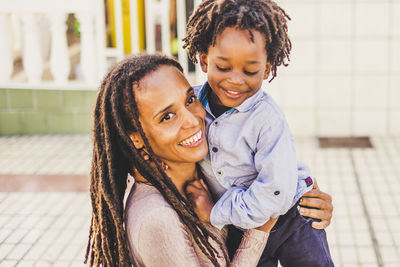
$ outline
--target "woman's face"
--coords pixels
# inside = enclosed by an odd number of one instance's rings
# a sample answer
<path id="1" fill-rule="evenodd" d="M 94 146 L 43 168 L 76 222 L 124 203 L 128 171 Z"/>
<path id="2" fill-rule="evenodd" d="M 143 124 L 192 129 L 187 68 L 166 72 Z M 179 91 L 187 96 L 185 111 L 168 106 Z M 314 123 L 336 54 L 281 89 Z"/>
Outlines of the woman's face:
<path id="1" fill-rule="evenodd" d="M 157 70 L 145 76 L 139 83 L 139 85 L 136 89 L 136 99 L 139 111 L 139 119 L 142 125 L 144 131 L 156 156 L 168 165 L 172 166 L 173 163 L 181 163 L 196 162 L 204 158 L 208 151 L 204 130 L 205 128 L 205 111 L 195 96 L 194 91 L 182 73 L 175 66 L 159 66 Z"/>

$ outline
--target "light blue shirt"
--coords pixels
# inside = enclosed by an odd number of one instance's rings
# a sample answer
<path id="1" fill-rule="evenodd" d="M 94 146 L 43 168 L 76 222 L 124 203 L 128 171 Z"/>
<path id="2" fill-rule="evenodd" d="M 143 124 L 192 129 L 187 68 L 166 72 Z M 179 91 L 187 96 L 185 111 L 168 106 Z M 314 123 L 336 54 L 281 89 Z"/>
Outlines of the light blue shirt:
<path id="1" fill-rule="evenodd" d="M 247 99 L 240 105 L 225 112 L 216 119 L 212 113 L 208 104 L 209 88 L 207 83 L 202 86 L 194 87 L 196 94 L 206 110 L 206 133 L 208 141 L 209 151 L 206 157 L 199 164 L 213 194 L 219 198 L 211 212 L 210 218 L 211 224 L 220 229 L 227 224 L 232 224 L 244 229 L 254 228 L 262 225 L 269 219 L 285 214 L 300 198 L 303 194 L 312 189 L 311 172 L 305 164 L 297 161 L 293 137 L 291 133 L 283 113 L 271 97 L 262 90 Z"/>

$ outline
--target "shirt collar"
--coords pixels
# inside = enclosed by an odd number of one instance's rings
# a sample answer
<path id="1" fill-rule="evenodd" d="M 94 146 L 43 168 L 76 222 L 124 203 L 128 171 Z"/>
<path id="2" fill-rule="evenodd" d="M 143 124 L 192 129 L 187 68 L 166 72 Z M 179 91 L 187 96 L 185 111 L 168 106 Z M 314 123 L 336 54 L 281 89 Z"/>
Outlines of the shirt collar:
<path id="1" fill-rule="evenodd" d="M 247 99 L 242 103 L 240 105 L 225 112 L 226 114 L 232 113 L 235 109 L 239 111 L 240 112 L 245 112 L 251 109 L 254 105 L 260 101 L 264 94 L 263 90 L 260 88 L 255 94 Z M 201 88 L 200 90 L 199 97 L 198 97 L 200 102 L 203 106 L 205 108 L 207 107 L 211 91 L 211 87 L 209 86 L 208 82 L 205 82 Z"/>

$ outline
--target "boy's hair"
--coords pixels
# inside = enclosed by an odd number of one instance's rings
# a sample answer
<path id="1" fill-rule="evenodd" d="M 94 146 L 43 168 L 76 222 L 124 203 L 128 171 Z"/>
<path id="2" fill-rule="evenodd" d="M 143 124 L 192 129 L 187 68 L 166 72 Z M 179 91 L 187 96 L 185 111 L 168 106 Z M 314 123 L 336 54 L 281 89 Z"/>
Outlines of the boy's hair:
<path id="1" fill-rule="evenodd" d="M 251 30 L 258 30 L 265 38 L 266 42 L 267 60 L 271 65 L 272 76 L 271 80 L 276 77 L 277 67 L 281 65 L 287 66 L 285 59 L 289 62 L 289 55 L 292 47 L 291 42 L 287 33 L 287 22 L 290 18 L 283 9 L 278 6 L 274 1 L 270 0 L 204 0 L 197 8 L 190 17 L 187 26 L 187 33 L 184 39 L 184 48 L 188 48 L 189 56 L 193 62 L 197 63 L 196 57 L 197 53 L 207 53 L 210 45 L 214 46 L 218 35 L 227 27 L 234 27 L 239 29 L 248 30 L 252 42 L 254 42 L 254 37 Z"/>
<path id="2" fill-rule="evenodd" d="M 139 114 L 135 97 L 134 83 L 138 83 L 148 74 L 156 70 L 161 66 L 172 66 L 183 71 L 179 63 L 172 59 L 161 55 L 139 55 L 125 60 L 113 68 L 103 80 L 97 98 L 94 114 L 94 125 L 93 138 L 94 144 L 91 171 L 90 194 L 92 206 L 92 216 L 85 258 L 85 264 L 90 256 L 89 266 L 131 266 L 131 259 L 124 227 L 124 195 L 127 185 L 127 176 L 129 172 L 134 177 L 134 168 L 162 194 L 164 198 L 176 212 L 181 221 L 185 225 L 199 247 L 215 266 L 218 266 L 215 248 L 207 241 L 210 236 L 223 250 L 226 261 L 229 263 L 229 258 L 222 242 L 215 235 L 211 233 L 199 219 L 189 201 L 182 196 L 156 159 L 157 170 L 152 169 L 148 161 L 144 160 L 140 152 L 134 145 L 129 135 L 134 132 L 139 132 L 144 141 L 146 148 L 152 160 L 156 158 L 139 120 Z"/>

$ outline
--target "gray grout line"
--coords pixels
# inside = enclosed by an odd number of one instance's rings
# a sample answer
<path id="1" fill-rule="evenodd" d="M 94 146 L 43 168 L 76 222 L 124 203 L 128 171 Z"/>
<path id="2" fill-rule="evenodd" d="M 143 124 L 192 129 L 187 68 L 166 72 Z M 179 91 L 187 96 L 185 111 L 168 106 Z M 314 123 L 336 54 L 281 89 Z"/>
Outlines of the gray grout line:
<path id="1" fill-rule="evenodd" d="M 370 215 L 368 211 L 365 199 L 362 190 L 361 185 L 360 178 L 356 170 L 356 167 L 353 154 L 351 149 L 349 149 L 351 163 L 353 171 L 353 174 L 356 179 L 357 189 L 359 193 L 363 209 L 364 214 L 368 225 L 368 230 L 370 234 L 371 239 L 374 250 L 378 265 L 376 266 L 380 267 L 384 267 L 383 259 L 380 251 L 378 241 L 375 234 L 372 223 Z"/>

